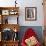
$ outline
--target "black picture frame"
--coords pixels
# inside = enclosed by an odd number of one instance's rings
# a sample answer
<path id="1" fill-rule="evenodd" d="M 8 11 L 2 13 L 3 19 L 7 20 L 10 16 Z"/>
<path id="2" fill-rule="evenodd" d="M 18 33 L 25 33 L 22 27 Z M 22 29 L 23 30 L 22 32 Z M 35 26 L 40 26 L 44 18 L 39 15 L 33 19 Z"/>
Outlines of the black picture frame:
<path id="1" fill-rule="evenodd" d="M 28 21 L 36 21 L 37 19 L 37 8 L 35 7 L 25 7 L 25 20 Z"/>

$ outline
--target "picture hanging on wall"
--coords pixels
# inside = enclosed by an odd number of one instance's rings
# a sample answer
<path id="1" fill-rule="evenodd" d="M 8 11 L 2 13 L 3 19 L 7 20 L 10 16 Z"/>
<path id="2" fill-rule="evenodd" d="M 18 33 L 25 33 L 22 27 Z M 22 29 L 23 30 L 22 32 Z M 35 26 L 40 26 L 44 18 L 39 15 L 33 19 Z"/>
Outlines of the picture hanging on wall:
<path id="1" fill-rule="evenodd" d="M 25 7 L 25 20 L 28 21 L 33 21 L 37 20 L 37 8 L 35 7 Z"/>

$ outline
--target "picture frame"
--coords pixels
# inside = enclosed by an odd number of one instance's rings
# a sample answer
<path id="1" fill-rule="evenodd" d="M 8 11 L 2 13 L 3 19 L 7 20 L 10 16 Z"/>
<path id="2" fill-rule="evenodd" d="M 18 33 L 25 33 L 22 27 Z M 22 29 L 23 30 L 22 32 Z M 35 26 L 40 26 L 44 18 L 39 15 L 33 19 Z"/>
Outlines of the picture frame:
<path id="1" fill-rule="evenodd" d="M 9 10 L 2 10 L 2 15 L 9 15 Z"/>
<path id="2" fill-rule="evenodd" d="M 25 20 L 28 21 L 36 21 L 37 19 L 37 8 L 35 7 L 25 7 Z"/>

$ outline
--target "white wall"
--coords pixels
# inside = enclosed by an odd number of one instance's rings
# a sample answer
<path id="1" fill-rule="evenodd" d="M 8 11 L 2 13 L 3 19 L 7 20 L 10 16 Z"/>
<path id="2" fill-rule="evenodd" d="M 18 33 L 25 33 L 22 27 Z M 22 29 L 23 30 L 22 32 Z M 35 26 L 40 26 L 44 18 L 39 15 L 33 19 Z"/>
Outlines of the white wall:
<path id="1" fill-rule="evenodd" d="M 17 0 L 17 4 L 18 2 L 17 7 L 18 5 L 20 9 L 19 10 L 19 16 L 20 14 L 19 19 L 19 24 L 22 26 L 43 26 L 44 23 L 43 22 L 44 17 L 43 12 L 42 0 Z M 25 7 L 37 7 L 37 21 L 25 21 Z M 2 7 L 7 6 L 5 7 L 10 6 L 15 6 L 15 5 L 14 1 L 16 0 L 0 0 L 0 6 Z"/>

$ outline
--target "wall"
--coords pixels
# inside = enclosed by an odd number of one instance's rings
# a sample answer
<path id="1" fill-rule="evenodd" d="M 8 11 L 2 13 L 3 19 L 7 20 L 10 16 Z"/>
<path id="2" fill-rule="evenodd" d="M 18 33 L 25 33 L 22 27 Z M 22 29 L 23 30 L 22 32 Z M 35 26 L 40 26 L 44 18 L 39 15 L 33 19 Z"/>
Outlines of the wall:
<path id="1" fill-rule="evenodd" d="M 20 16 L 21 20 L 19 19 L 22 26 L 24 25 L 25 27 L 25 25 L 28 26 L 42 26 L 43 24 L 43 11 L 42 0 L 27 0 L 26 2 L 26 0 L 22 2 L 20 10 L 22 10 L 20 12 Z M 37 7 L 37 21 L 25 21 L 25 16 L 24 18 L 25 14 L 25 7 Z"/>
<path id="2" fill-rule="evenodd" d="M 18 2 L 17 7 L 18 5 L 20 9 L 19 10 L 19 16 L 20 14 L 19 18 L 19 22 L 20 26 L 43 26 L 44 23 L 43 22 L 44 19 L 43 12 L 42 0 L 17 0 L 17 4 Z M 25 21 L 25 7 L 37 7 L 37 21 Z M 6 6 L 5 7 L 9 6 L 8 7 L 12 6 L 16 6 L 15 5 L 14 1 L 16 0 L 0 0 L 0 6 L 2 7 Z"/>

